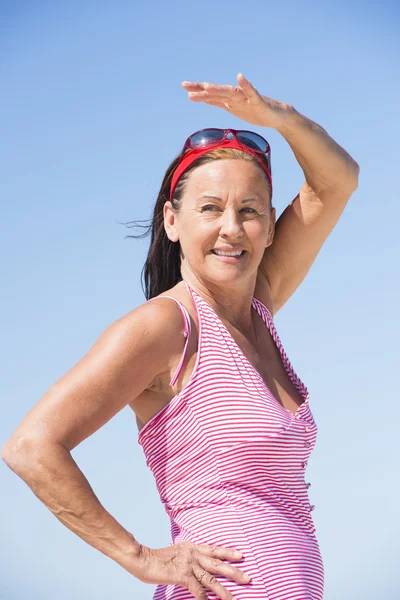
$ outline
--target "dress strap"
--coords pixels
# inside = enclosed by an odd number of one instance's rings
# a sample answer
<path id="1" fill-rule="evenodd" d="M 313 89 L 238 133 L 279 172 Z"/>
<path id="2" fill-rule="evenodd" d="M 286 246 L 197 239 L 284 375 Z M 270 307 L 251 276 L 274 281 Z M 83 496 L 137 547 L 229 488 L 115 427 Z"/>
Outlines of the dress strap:
<path id="1" fill-rule="evenodd" d="M 184 320 L 184 330 L 183 334 L 186 339 L 186 341 L 181 359 L 176 371 L 174 375 L 169 384 L 171 387 L 175 384 L 178 378 L 184 363 L 190 338 L 191 330 L 191 322 L 189 314 L 185 306 L 181 303 L 175 298 L 171 296 L 165 295 L 161 295 L 151 299 L 160 298 L 169 298 L 175 301 L 179 307 L 183 316 Z"/>

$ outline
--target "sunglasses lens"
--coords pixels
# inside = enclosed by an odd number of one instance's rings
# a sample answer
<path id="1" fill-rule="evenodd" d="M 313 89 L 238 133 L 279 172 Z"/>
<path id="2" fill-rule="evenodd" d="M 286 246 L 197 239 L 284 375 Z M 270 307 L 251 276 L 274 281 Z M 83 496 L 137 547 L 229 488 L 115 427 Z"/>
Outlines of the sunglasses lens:
<path id="1" fill-rule="evenodd" d="M 209 147 L 220 142 L 224 139 L 225 130 L 215 129 L 210 128 L 193 134 L 190 138 L 190 146 L 192 149 Z M 236 133 L 238 141 L 242 144 L 258 152 L 267 153 L 265 157 L 270 170 L 271 166 L 270 163 L 269 146 L 265 139 L 257 133 L 245 131 L 237 131 Z M 227 140 L 234 139 L 234 134 L 228 130 L 226 137 Z"/>
<path id="2" fill-rule="evenodd" d="M 261 151 L 265 153 L 268 149 L 268 145 L 264 139 L 259 135 L 255 133 L 249 132 L 238 132 L 237 135 L 239 141 L 243 144 L 248 146 L 253 149 Z"/>
<path id="3" fill-rule="evenodd" d="M 220 142 L 223 138 L 224 132 L 217 129 L 207 129 L 207 130 L 194 134 L 191 138 L 191 148 L 197 148 L 206 147 L 211 144 Z"/>

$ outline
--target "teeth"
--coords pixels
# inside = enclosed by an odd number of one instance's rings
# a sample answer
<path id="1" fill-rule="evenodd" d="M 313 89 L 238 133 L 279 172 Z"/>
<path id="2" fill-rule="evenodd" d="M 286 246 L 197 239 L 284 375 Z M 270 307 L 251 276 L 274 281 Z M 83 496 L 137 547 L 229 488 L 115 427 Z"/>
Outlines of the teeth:
<path id="1" fill-rule="evenodd" d="M 244 251 L 231 252 L 227 252 L 215 250 L 213 250 L 214 253 L 218 255 L 225 256 L 240 256 L 243 252 Z"/>

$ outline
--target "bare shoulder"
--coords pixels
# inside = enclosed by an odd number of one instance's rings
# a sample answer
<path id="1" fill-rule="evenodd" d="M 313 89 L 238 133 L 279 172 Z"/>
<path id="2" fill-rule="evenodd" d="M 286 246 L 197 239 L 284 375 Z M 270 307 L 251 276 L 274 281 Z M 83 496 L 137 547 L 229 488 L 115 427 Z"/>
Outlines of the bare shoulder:
<path id="1" fill-rule="evenodd" d="M 180 283 L 151 300 L 148 305 L 153 304 L 154 312 L 148 315 L 150 319 L 163 319 L 166 323 L 153 332 L 165 341 L 164 348 L 158 348 L 164 356 L 164 369 L 158 372 L 146 388 L 128 404 L 135 414 L 137 424 L 140 431 L 144 424 L 163 408 L 170 400 L 184 388 L 191 375 L 196 360 L 198 333 L 197 313 L 190 296 L 183 282 Z M 189 315 L 190 323 L 190 335 L 188 341 L 183 336 L 185 324 L 182 312 L 175 301 L 171 297 L 178 301 L 180 305 L 184 307 Z M 186 359 L 180 369 L 178 378 L 171 387 L 170 383 L 180 364 L 186 341 L 188 345 Z"/>
<path id="2" fill-rule="evenodd" d="M 41 399 L 35 404 L 14 433 L 9 447 L 21 439 L 37 444 L 39 437 L 60 444 L 70 451 L 105 424 L 117 413 L 143 393 L 161 373 L 168 372 L 175 357 L 182 349 L 183 335 L 183 321 L 182 316 L 175 302 L 160 297 L 141 305 L 115 321 L 101 334 L 90 349 L 73 367 L 51 386 Z"/>
<path id="3" fill-rule="evenodd" d="M 182 347 L 184 324 L 182 314 L 176 303 L 170 299 L 160 295 L 134 309 L 122 318 L 123 327 L 126 328 L 127 336 L 140 351 L 141 355 L 140 363 L 147 359 L 151 365 L 150 369 L 152 376 L 149 380 L 146 389 L 151 388 L 154 380 L 165 375 L 167 378 L 171 367 L 174 363 L 176 355 L 182 352 Z M 179 300 L 176 294 L 170 293 L 169 295 Z"/>
<path id="4" fill-rule="evenodd" d="M 183 348 L 183 335 L 185 324 L 182 312 L 178 306 L 177 302 L 186 309 L 189 316 L 191 332 L 190 339 L 190 347 L 194 349 L 197 344 L 197 314 L 187 290 L 181 280 L 177 285 L 151 300 L 140 307 L 144 311 L 146 311 L 146 318 L 148 325 L 152 330 L 152 335 L 155 344 L 157 339 L 159 346 L 158 350 L 168 358 L 166 366 L 166 371 L 160 374 L 152 384 L 148 388 L 160 387 L 169 389 L 170 376 L 176 367 L 180 359 Z M 177 301 L 172 300 L 171 297 Z"/>
<path id="5" fill-rule="evenodd" d="M 168 338 L 175 336 L 176 332 L 182 330 L 182 316 L 180 311 L 175 302 L 170 299 L 160 295 L 134 309 L 122 318 L 126 323 L 128 330 L 131 326 L 135 331 L 137 335 L 142 328 L 154 341 L 156 338 L 160 344 L 164 338 L 168 344 L 171 340 Z M 167 294 L 171 296 L 174 294 Z"/>
<path id="6" fill-rule="evenodd" d="M 140 368 L 144 368 L 144 357 L 152 357 L 148 367 L 149 374 L 168 363 L 168 355 L 174 352 L 174 342 L 179 337 L 178 333 L 182 330 L 182 317 L 178 308 L 175 303 L 160 296 L 138 306 L 119 318 L 106 329 L 93 346 L 99 352 L 102 347 L 108 346 L 109 352 L 113 354 L 115 359 L 122 356 L 131 357 Z"/>

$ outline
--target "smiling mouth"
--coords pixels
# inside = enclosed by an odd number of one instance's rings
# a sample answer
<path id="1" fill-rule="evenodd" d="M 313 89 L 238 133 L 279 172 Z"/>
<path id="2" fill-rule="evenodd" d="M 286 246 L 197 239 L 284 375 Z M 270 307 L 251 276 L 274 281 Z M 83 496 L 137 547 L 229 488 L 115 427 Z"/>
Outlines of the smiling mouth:
<path id="1" fill-rule="evenodd" d="M 237 260 L 243 257 L 246 252 L 247 251 L 242 250 L 240 253 L 240 254 L 221 253 L 217 253 L 216 251 L 212 249 L 211 252 L 214 256 L 216 256 L 220 258 L 229 259 L 235 259 Z"/>

